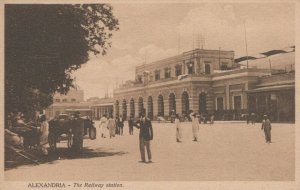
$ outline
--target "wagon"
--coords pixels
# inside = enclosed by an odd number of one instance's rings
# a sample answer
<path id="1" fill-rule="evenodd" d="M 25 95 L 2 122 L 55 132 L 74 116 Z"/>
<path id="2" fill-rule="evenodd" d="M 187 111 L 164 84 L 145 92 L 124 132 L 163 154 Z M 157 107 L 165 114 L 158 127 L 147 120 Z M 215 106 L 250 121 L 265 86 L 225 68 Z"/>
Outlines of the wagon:
<path id="1" fill-rule="evenodd" d="M 67 144 L 67 148 L 71 148 L 73 144 L 73 139 L 74 133 L 73 135 L 74 125 L 74 119 L 70 116 L 65 114 L 61 114 L 56 118 L 49 121 L 49 133 L 48 137 L 49 145 L 51 150 L 55 150 L 56 149 L 56 145 L 59 140 L 62 139 L 62 135 L 66 135 Z M 93 140 L 96 139 L 96 129 L 93 124 L 95 123 L 92 120 L 87 117 L 81 117 L 84 121 L 84 134 L 82 135 L 89 135 L 89 138 Z"/>

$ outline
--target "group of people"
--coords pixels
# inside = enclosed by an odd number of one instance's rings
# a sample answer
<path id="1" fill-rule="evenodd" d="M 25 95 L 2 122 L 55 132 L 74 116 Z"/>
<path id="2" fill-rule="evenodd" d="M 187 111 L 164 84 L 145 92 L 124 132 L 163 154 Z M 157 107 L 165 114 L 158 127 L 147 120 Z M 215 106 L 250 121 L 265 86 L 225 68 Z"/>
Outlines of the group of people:
<path id="1" fill-rule="evenodd" d="M 24 114 L 20 112 L 16 113 L 18 114 L 10 114 L 8 118 L 7 124 L 7 128 L 5 130 L 5 142 L 9 145 L 22 147 L 27 148 L 34 147 L 39 149 L 43 155 L 48 155 L 47 145 L 48 143 L 48 138 L 49 126 L 46 117 L 46 115 L 42 114 L 38 114 L 36 117 L 35 121 L 31 121 L 27 122 L 26 121 Z"/>
<path id="2" fill-rule="evenodd" d="M 190 116 L 192 125 L 193 141 L 198 141 L 198 136 L 200 127 L 200 123 L 198 117 L 197 119 L 196 113 L 191 112 L 189 116 Z M 176 114 L 175 121 L 174 120 L 176 131 L 176 141 L 180 143 L 181 142 L 182 142 L 183 137 L 182 132 L 180 119 L 179 114 Z M 213 123 L 212 121 L 211 124 Z"/>
<path id="3" fill-rule="evenodd" d="M 152 161 L 152 157 L 151 153 L 150 142 L 153 138 L 153 132 L 152 123 L 150 119 L 146 117 L 146 112 L 144 109 L 141 114 L 141 117 L 136 121 L 135 121 L 133 116 L 131 116 L 128 120 L 129 131 L 129 135 L 133 135 L 133 128 L 135 127 L 140 130 L 139 137 L 139 145 L 141 157 L 141 161 L 139 162 L 146 163 L 145 148 L 146 149 L 148 158 L 148 162 L 147 163 L 151 163 Z M 106 138 L 106 131 L 110 132 L 109 133 L 109 137 L 111 138 L 115 137 L 116 134 L 121 135 L 123 135 L 124 121 L 124 117 L 120 116 L 115 119 L 110 115 L 108 119 L 107 119 L 106 115 L 103 115 L 100 120 L 99 128 L 100 128 L 101 137 Z"/>
<path id="4" fill-rule="evenodd" d="M 270 120 L 267 115 L 264 115 L 263 118 L 261 129 L 262 130 L 264 130 L 265 137 L 266 143 L 271 143 L 271 130 L 272 128 Z M 200 123 L 195 113 L 191 112 L 189 116 L 190 116 L 191 121 L 192 125 L 193 141 L 198 141 L 198 136 L 200 127 Z M 178 114 L 176 114 L 175 121 L 174 120 L 176 131 L 176 141 L 178 142 L 182 142 L 182 138 L 183 138 L 181 126 L 180 118 Z M 251 122 L 254 126 L 255 122 L 255 115 L 253 112 L 247 119 L 247 125 L 251 120 Z M 214 122 L 214 116 L 211 116 L 211 119 L 210 124 L 213 124 Z"/>
<path id="5" fill-rule="evenodd" d="M 101 135 L 102 138 L 106 138 L 108 131 L 108 136 L 111 138 L 116 136 L 114 135 L 121 135 L 121 137 L 124 133 L 123 134 L 124 123 L 125 119 L 121 116 L 120 116 L 115 119 L 111 116 L 107 117 L 105 114 L 101 117 L 99 126 Z M 134 122 L 134 117 L 132 116 L 131 115 L 128 121 L 129 130 L 129 134 L 132 135 L 133 135 Z"/>

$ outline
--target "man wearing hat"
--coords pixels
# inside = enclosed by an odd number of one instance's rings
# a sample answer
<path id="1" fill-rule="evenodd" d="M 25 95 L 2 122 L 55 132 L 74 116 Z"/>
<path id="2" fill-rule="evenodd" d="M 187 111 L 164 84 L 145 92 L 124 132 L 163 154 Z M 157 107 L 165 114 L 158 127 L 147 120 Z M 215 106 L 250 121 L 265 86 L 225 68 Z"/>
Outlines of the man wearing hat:
<path id="1" fill-rule="evenodd" d="M 264 115 L 263 118 L 261 130 L 264 130 L 266 143 L 271 143 L 271 124 L 270 120 L 269 120 L 267 115 Z"/>
<path id="2" fill-rule="evenodd" d="M 83 147 L 83 143 L 84 125 L 84 121 L 81 117 L 80 119 L 80 112 L 76 111 L 74 115 L 73 126 L 73 135 L 74 133 L 72 149 L 76 151 L 78 151 L 82 149 Z"/>
<path id="3" fill-rule="evenodd" d="M 145 156 L 145 147 L 146 147 L 148 158 L 148 163 L 150 163 L 152 162 L 152 158 L 150 146 L 150 141 L 153 140 L 153 133 L 152 124 L 150 119 L 146 117 L 146 113 L 145 109 L 143 109 L 140 119 L 135 125 L 139 130 L 140 128 L 139 139 L 140 148 L 141 160 L 140 162 L 146 163 Z"/>

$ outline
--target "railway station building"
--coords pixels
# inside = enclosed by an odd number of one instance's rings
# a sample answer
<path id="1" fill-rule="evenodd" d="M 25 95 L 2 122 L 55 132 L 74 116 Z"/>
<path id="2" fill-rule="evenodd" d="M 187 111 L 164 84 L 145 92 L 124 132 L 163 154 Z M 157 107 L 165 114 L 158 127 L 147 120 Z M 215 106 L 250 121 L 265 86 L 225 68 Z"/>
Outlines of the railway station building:
<path id="1" fill-rule="evenodd" d="M 168 120 L 172 113 L 177 113 L 182 116 L 187 116 L 191 110 L 200 114 L 214 114 L 216 119 L 222 120 L 233 119 L 240 119 L 245 114 L 254 112 L 260 117 L 265 114 L 269 114 L 274 121 L 286 121 L 293 122 L 295 109 L 295 72 L 280 72 L 270 69 L 248 68 L 241 68 L 239 64 L 234 62 L 234 51 L 195 49 L 195 50 L 183 53 L 179 55 L 147 64 L 140 65 L 135 68 L 135 81 L 128 81 L 114 90 L 114 116 L 122 115 L 125 119 L 130 116 L 137 117 L 141 114 L 141 112 L 145 107 L 148 117 L 155 120 L 158 117 L 164 117 Z"/>

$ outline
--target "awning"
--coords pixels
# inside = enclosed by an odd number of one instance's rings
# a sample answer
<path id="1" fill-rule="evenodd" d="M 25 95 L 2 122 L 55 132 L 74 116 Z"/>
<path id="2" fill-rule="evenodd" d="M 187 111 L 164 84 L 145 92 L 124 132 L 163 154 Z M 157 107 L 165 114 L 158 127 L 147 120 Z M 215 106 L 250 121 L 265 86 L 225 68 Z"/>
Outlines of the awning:
<path id="1" fill-rule="evenodd" d="M 270 86 L 258 88 L 246 91 L 248 93 L 263 92 L 272 91 L 291 90 L 289 89 L 293 90 L 295 89 L 295 85 L 277 85 L 273 86 Z"/>

